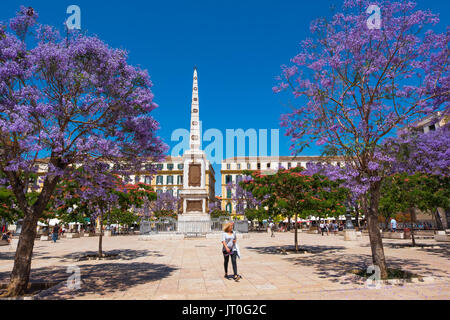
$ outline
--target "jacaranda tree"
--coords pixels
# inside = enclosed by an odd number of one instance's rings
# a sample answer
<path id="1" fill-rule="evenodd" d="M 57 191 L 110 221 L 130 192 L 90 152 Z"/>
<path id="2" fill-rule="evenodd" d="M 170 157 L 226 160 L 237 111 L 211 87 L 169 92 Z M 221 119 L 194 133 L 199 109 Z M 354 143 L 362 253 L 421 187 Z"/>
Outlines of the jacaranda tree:
<path id="1" fill-rule="evenodd" d="M 239 183 L 244 180 L 248 180 L 250 177 L 245 176 L 242 181 L 237 181 L 237 184 L 230 183 L 227 185 L 227 189 L 230 189 L 232 194 L 232 202 L 234 203 L 236 212 L 237 214 L 244 215 L 249 211 L 253 212 L 261 206 L 261 201 L 255 198 L 251 192 L 243 188 Z"/>
<path id="2" fill-rule="evenodd" d="M 282 125 L 286 126 L 288 135 L 292 137 L 293 153 L 299 152 L 313 143 L 326 146 L 337 155 L 344 157 L 350 179 L 358 183 L 355 188 L 365 191 L 366 198 L 364 211 L 367 218 L 373 263 L 380 268 L 382 278 L 387 278 L 386 263 L 378 222 L 378 206 L 385 161 L 390 160 L 389 155 L 382 152 L 377 148 L 387 136 L 394 133 L 399 126 L 404 126 L 425 115 L 449 107 L 450 80 L 449 48 L 450 28 L 440 34 L 431 28 L 440 22 L 438 16 L 429 11 L 415 9 L 415 3 L 410 1 L 358 0 L 345 0 L 342 11 L 333 15 L 331 19 L 321 18 L 312 23 L 310 29 L 312 36 L 301 43 L 301 52 L 292 59 L 292 65 L 283 67 L 283 75 L 274 91 L 291 90 L 296 99 L 292 112 L 282 117 Z M 379 28 L 373 26 L 366 11 L 372 5 L 377 5 L 381 10 L 381 22 Z"/>
<path id="3" fill-rule="evenodd" d="M 93 225 L 97 221 L 99 232 L 98 256 L 101 258 L 103 254 L 102 246 L 103 242 L 103 227 L 105 222 L 116 222 L 125 221 L 128 223 L 132 223 L 138 220 L 137 210 L 143 206 L 145 200 L 152 201 L 156 200 L 156 195 L 150 186 L 143 184 L 129 185 L 125 184 L 122 178 L 110 172 L 107 164 L 97 163 L 96 166 L 98 171 L 96 175 L 91 175 L 92 170 L 87 170 L 84 166 L 77 168 L 74 172 L 73 179 L 59 183 L 52 198 L 54 205 L 56 208 L 55 212 L 58 217 L 65 221 L 84 221 L 85 218 L 89 218 Z"/>
<path id="4" fill-rule="evenodd" d="M 152 205 L 151 211 L 153 214 L 156 219 L 167 217 L 172 218 L 177 218 L 180 204 L 180 199 L 172 194 L 172 192 L 163 192 L 157 195 L 157 198 Z"/>
<path id="5" fill-rule="evenodd" d="M 60 38 L 58 31 L 51 27 L 37 24 L 38 14 L 31 8 L 21 7 L 16 17 L 10 20 L 9 28 L 3 23 L 0 28 L 0 171 L 5 174 L 24 216 L 22 233 L 19 240 L 7 295 L 14 296 L 22 294 L 28 284 L 37 222 L 47 205 L 59 181 L 63 178 L 69 178 L 75 165 L 94 163 L 99 159 L 127 163 L 131 169 L 140 169 L 143 157 L 159 161 L 166 147 L 155 134 L 158 124 L 150 114 L 155 107 L 148 72 L 127 64 L 127 53 L 123 50 L 113 49 L 96 37 L 74 33 Z M 38 198 L 31 206 L 26 198 L 29 188 L 29 175 L 39 170 L 44 173 L 43 180 Z M 46 158 L 45 164 L 40 165 L 42 158 Z M 26 38 L 31 34 L 33 39 Z"/>
<path id="6" fill-rule="evenodd" d="M 450 176 L 450 124 L 446 124 L 442 127 L 439 127 L 437 130 L 424 133 L 416 128 L 409 128 L 400 132 L 397 136 L 388 138 L 383 146 L 385 152 L 395 156 L 390 166 L 390 173 L 405 173 L 410 174 L 421 173 L 442 176 Z M 439 117 L 433 120 L 438 121 Z"/>

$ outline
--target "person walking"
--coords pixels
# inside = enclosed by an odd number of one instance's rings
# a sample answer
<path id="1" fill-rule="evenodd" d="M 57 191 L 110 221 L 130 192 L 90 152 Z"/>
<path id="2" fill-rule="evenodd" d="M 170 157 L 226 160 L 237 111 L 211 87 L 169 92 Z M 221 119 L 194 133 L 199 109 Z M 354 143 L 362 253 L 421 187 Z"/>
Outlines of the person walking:
<path id="1" fill-rule="evenodd" d="M 321 234 L 323 237 L 325 229 L 325 223 L 324 225 L 323 221 L 321 221 L 319 227 L 321 231 Z"/>
<path id="2" fill-rule="evenodd" d="M 56 242 L 56 241 L 58 238 L 59 232 L 59 228 L 58 224 L 56 224 L 53 229 L 52 235 L 52 239 L 55 244 Z"/>
<path id="3" fill-rule="evenodd" d="M 395 218 L 392 218 L 390 222 L 391 224 L 391 228 L 392 232 L 396 232 L 397 226 L 397 220 L 396 222 Z"/>
<path id="4" fill-rule="evenodd" d="M 339 228 L 337 223 L 335 221 L 333 224 L 333 231 L 336 236 L 338 234 L 338 230 Z"/>
<path id="5" fill-rule="evenodd" d="M 275 224 L 271 221 L 269 225 L 271 233 L 271 237 L 275 237 L 274 234 L 274 232 Z"/>
<path id="6" fill-rule="evenodd" d="M 232 265 L 234 274 L 233 279 L 238 282 L 242 277 L 237 273 L 237 261 L 236 261 L 238 254 L 237 240 L 235 232 L 233 230 L 233 222 L 227 223 L 224 227 L 224 231 L 222 237 L 222 251 L 224 258 L 224 269 L 225 273 L 224 278 L 229 279 L 228 272 L 228 265 L 231 256 Z"/>

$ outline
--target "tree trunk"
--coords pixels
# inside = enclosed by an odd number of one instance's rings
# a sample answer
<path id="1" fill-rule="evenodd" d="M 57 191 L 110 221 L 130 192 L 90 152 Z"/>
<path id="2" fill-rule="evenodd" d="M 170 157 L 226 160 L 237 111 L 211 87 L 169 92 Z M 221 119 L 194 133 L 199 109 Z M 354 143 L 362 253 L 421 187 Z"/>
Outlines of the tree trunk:
<path id="1" fill-rule="evenodd" d="M 411 228 L 411 232 L 412 246 L 415 247 L 416 245 L 414 231 L 414 224 L 416 219 L 415 218 L 415 213 L 414 208 L 410 208 L 410 216 Z"/>
<path id="2" fill-rule="evenodd" d="M 434 210 L 434 214 L 436 221 L 436 228 L 439 230 L 444 230 L 444 227 L 441 216 L 438 209 L 437 208 Z"/>
<path id="3" fill-rule="evenodd" d="M 358 229 L 359 230 L 360 225 L 359 220 L 359 216 L 360 212 L 359 207 L 357 202 L 355 205 L 355 210 L 356 214 L 355 216 L 356 222 L 356 226 Z"/>
<path id="4" fill-rule="evenodd" d="M 291 217 L 288 217 L 288 222 L 287 231 L 290 231 L 291 221 Z"/>
<path id="5" fill-rule="evenodd" d="M 99 243 L 99 247 L 98 254 L 99 258 L 101 258 L 103 257 L 102 248 L 103 229 L 103 215 L 102 213 L 99 220 L 100 224 L 100 230 Z"/>
<path id="6" fill-rule="evenodd" d="M 8 285 L 7 291 L 3 296 L 12 297 L 20 296 L 24 294 L 27 288 L 29 280 L 34 243 L 36 236 L 36 232 L 38 217 L 34 212 L 30 212 L 24 216 L 23 222 L 15 257 L 13 269 L 11 273 L 9 287 Z"/>
<path id="7" fill-rule="evenodd" d="M 369 190 L 369 194 L 370 200 L 368 208 L 368 229 L 371 248 L 372 252 L 372 256 L 373 264 L 379 267 L 380 273 L 382 279 L 387 279 L 387 270 L 384 252 L 381 235 L 379 227 L 378 218 L 378 207 L 380 195 L 381 182 L 376 182 L 371 185 Z"/>
<path id="8" fill-rule="evenodd" d="M 298 224 L 297 219 L 297 211 L 295 214 L 295 249 L 297 253 L 298 251 L 298 237 L 297 222 Z"/>

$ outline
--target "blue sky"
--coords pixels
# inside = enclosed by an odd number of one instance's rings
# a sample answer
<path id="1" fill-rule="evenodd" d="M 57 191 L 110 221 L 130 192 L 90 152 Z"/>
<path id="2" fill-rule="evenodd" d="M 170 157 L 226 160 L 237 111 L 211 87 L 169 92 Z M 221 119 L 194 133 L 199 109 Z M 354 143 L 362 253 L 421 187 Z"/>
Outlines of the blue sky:
<path id="1" fill-rule="evenodd" d="M 69 5 L 76 4 L 81 8 L 81 27 L 89 33 L 97 35 L 111 46 L 129 50 L 130 63 L 149 70 L 154 86 L 155 102 L 161 106 L 153 113 L 162 126 L 159 134 L 170 147 L 176 145 L 170 139 L 173 129 L 189 127 L 193 67 L 198 66 L 200 113 L 204 131 L 210 128 L 217 128 L 225 134 L 225 129 L 266 129 L 279 128 L 280 115 L 288 111 L 286 97 L 272 93 L 272 89 L 282 64 L 289 64 L 289 60 L 297 53 L 299 42 L 308 36 L 310 21 L 319 16 L 327 15 L 332 4 L 339 8 L 343 0 L 289 1 L 285 0 L 259 1 L 249 0 L 141 1 L 130 1 L 117 0 L 25 1 L 7 0 L 0 5 L 0 20 L 4 21 L 12 17 L 21 5 L 31 6 L 39 12 L 39 23 L 61 26 L 68 16 L 65 11 Z M 420 8 L 429 8 L 441 14 L 441 24 L 447 25 L 450 20 L 450 0 L 417 0 Z M 284 130 L 280 130 L 280 155 L 289 155 L 289 138 L 284 136 Z M 319 149 L 304 150 L 303 155 L 319 155 Z M 216 179 L 220 181 L 220 166 L 215 165 Z M 219 181 L 216 185 L 216 193 L 220 194 Z"/>

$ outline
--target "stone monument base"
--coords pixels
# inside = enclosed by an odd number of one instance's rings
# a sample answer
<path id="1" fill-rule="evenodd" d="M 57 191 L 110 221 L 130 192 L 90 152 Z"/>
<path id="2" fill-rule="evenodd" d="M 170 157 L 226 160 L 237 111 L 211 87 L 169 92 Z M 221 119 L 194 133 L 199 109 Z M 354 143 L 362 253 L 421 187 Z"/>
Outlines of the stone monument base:
<path id="1" fill-rule="evenodd" d="M 347 241 L 356 241 L 357 239 L 356 230 L 352 229 L 347 229 L 349 230 L 344 230 L 344 240 Z"/>
<path id="2" fill-rule="evenodd" d="M 211 220 L 209 214 L 198 212 L 200 213 L 195 213 L 183 214 L 178 216 L 177 232 L 185 234 L 194 233 L 198 234 L 199 233 L 203 234 L 211 232 Z"/>

